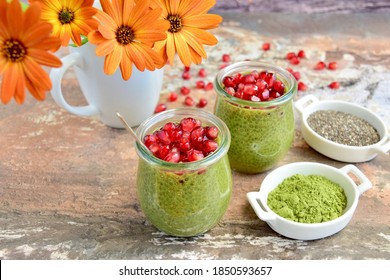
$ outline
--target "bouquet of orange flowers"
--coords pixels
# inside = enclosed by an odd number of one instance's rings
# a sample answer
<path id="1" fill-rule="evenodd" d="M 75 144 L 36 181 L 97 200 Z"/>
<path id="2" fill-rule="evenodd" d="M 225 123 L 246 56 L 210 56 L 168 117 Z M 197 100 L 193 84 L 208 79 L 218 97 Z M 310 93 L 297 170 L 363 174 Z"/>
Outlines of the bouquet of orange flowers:
<path id="1" fill-rule="evenodd" d="M 49 75 L 41 66 L 58 67 L 62 65 L 61 60 L 52 53 L 71 43 L 78 47 L 87 41 L 96 45 L 96 56 L 105 56 L 104 71 L 107 75 L 112 75 L 119 67 L 123 79 L 127 80 L 131 77 L 133 64 L 141 71 L 147 69 L 152 71 L 174 61 L 176 54 L 184 65 L 199 64 L 207 55 L 203 45 L 215 45 L 218 39 L 206 30 L 217 28 L 223 19 L 218 15 L 207 13 L 215 4 L 216 0 L 100 0 L 101 9 L 94 8 L 94 0 L 29 0 L 29 5 L 24 12 L 21 3 L 17 0 L 0 0 L 0 73 L 1 87 L 0 91 L 1 101 L 6 105 L 13 97 L 18 104 L 24 103 L 26 89 L 38 100 L 44 100 L 46 92 L 50 90 L 52 86 Z"/>

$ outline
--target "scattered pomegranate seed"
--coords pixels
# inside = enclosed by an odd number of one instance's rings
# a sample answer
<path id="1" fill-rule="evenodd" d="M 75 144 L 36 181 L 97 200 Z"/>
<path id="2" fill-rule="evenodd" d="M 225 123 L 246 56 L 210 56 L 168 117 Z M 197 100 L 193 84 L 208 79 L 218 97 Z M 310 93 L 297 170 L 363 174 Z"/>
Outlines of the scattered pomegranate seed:
<path id="1" fill-rule="evenodd" d="M 207 73 L 205 69 L 203 68 L 201 68 L 198 73 L 199 78 L 200 77 L 204 77 L 203 78 L 207 76 Z"/>
<path id="2" fill-rule="evenodd" d="M 340 86 L 339 82 L 335 82 L 337 81 L 330 83 L 328 86 L 329 88 L 334 89 L 339 89 L 340 87 Z"/>
<path id="3" fill-rule="evenodd" d="M 296 56 L 293 57 L 289 60 L 291 64 L 296 65 L 298 65 L 300 62 L 300 58 Z"/>
<path id="4" fill-rule="evenodd" d="M 226 63 L 229 62 L 231 62 L 231 58 L 229 54 L 223 54 L 222 57 L 222 61 Z"/>
<path id="5" fill-rule="evenodd" d="M 266 42 L 267 43 L 263 43 L 262 48 L 265 52 L 266 51 L 270 50 L 270 43 Z"/>
<path id="6" fill-rule="evenodd" d="M 203 98 L 200 98 L 198 103 L 197 106 L 198 107 L 200 108 L 204 108 L 207 104 L 208 103 L 207 99 Z"/>
<path id="7" fill-rule="evenodd" d="M 228 63 L 224 63 L 220 65 L 219 68 L 220 69 L 222 69 L 230 65 Z"/>
<path id="8" fill-rule="evenodd" d="M 193 106 L 194 104 L 194 100 L 191 98 L 193 97 L 187 96 L 184 101 L 184 104 L 187 106 Z"/>
<path id="9" fill-rule="evenodd" d="M 306 91 L 307 89 L 307 85 L 306 84 L 302 82 L 298 82 L 298 90 L 301 91 Z"/>
<path id="10" fill-rule="evenodd" d="M 207 91 L 211 90 L 215 87 L 213 87 L 213 83 L 212 82 L 209 82 L 205 85 L 204 89 Z"/>
<path id="11" fill-rule="evenodd" d="M 196 88 L 199 89 L 203 89 L 205 86 L 205 82 L 203 81 L 197 81 L 196 84 Z"/>
<path id="12" fill-rule="evenodd" d="M 293 73 L 292 71 L 292 74 L 297 81 L 301 78 L 301 76 L 299 72 L 298 71 L 294 71 Z"/>
<path id="13" fill-rule="evenodd" d="M 291 60 L 292 58 L 296 57 L 296 54 L 293 52 L 289 52 L 288 54 L 287 52 L 286 58 L 287 60 Z"/>
<path id="14" fill-rule="evenodd" d="M 321 61 L 320 61 L 315 65 L 314 69 L 317 70 L 322 70 L 326 68 L 326 66 L 325 62 Z"/>
<path id="15" fill-rule="evenodd" d="M 190 94 L 191 90 L 187 87 L 183 86 L 184 87 L 181 87 L 180 91 L 182 95 L 186 95 Z"/>
<path id="16" fill-rule="evenodd" d="M 183 71 L 182 77 L 184 80 L 188 80 L 191 79 L 191 75 L 189 71 L 185 71 L 184 73 Z"/>
<path id="17" fill-rule="evenodd" d="M 301 58 L 306 58 L 306 55 L 304 50 L 300 50 L 297 54 L 298 57 Z"/>
<path id="18" fill-rule="evenodd" d="M 161 103 L 162 104 L 158 104 L 155 109 L 154 113 L 159 113 L 164 111 L 167 110 L 167 106 L 165 104 Z"/>
<path id="19" fill-rule="evenodd" d="M 328 69 L 331 70 L 335 70 L 339 67 L 338 66 L 337 62 L 330 62 L 328 65 Z"/>
<path id="20" fill-rule="evenodd" d="M 171 92 L 169 95 L 168 100 L 171 102 L 173 102 L 177 100 L 178 96 L 178 94 L 174 92 Z"/>
<path id="21" fill-rule="evenodd" d="M 184 72 L 186 72 L 190 71 L 190 66 L 185 66 L 184 68 Z"/>

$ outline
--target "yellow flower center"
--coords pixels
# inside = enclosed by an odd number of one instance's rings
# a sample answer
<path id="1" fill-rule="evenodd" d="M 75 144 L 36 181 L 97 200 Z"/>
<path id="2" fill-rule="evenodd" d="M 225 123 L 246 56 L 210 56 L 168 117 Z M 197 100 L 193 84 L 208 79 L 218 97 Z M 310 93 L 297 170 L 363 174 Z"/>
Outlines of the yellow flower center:
<path id="1" fill-rule="evenodd" d="M 74 15 L 73 11 L 68 8 L 63 8 L 60 12 L 58 16 L 58 18 L 62 25 L 63 24 L 67 24 L 71 23 L 74 19 Z"/>
<path id="2" fill-rule="evenodd" d="M 168 15 L 167 19 L 170 23 L 170 28 L 168 30 L 169 32 L 174 33 L 179 32 L 181 30 L 182 26 L 181 20 L 179 16 L 177 15 Z"/>
<path id="3" fill-rule="evenodd" d="M 130 43 L 134 40 L 134 33 L 132 29 L 128 26 L 122 25 L 122 26 L 118 28 L 115 34 L 116 36 L 116 40 L 117 40 L 119 44 L 126 45 Z"/>
<path id="4" fill-rule="evenodd" d="M 15 39 L 8 39 L 10 40 L 4 42 L 3 47 L 0 52 L 5 56 L 5 58 L 10 60 L 13 62 L 18 62 L 24 59 L 24 58 L 27 54 L 27 50 L 25 46 L 22 43 Z"/>

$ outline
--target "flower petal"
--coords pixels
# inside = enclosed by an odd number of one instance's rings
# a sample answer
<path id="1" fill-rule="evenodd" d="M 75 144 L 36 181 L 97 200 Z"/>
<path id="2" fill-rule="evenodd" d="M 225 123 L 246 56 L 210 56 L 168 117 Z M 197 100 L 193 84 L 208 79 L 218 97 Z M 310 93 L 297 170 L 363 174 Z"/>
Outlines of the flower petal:
<path id="1" fill-rule="evenodd" d="M 50 79 L 47 73 L 41 68 L 37 62 L 36 62 L 31 58 L 27 56 L 26 56 L 24 60 L 23 61 L 23 66 L 24 72 L 27 78 L 34 84 L 39 85 L 39 87 L 43 88 L 47 90 L 50 90 L 52 86 Z"/>
<path id="2" fill-rule="evenodd" d="M 118 45 L 117 41 L 115 40 L 105 40 L 105 41 L 99 44 L 96 49 L 96 55 L 99 56 L 105 56 L 113 52 Z"/>
<path id="3" fill-rule="evenodd" d="M 104 72 L 109 75 L 112 75 L 117 69 L 121 61 L 122 57 L 122 51 L 120 46 L 118 45 L 116 45 L 114 49 L 111 53 L 106 56 L 104 63 Z"/>
<path id="4" fill-rule="evenodd" d="M 6 10 L 7 12 L 7 21 L 10 34 L 13 37 L 18 37 L 21 31 L 22 33 L 23 31 L 23 21 L 19 19 L 23 18 L 23 15 L 21 5 L 18 1 L 12 1 L 9 5 L 8 9 Z"/>
<path id="5" fill-rule="evenodd" d="M 184 39 L 187 43 L 188 45 L 192 47 L 194 51 L 198 53 L 201 57 L 206 58 L 207 56 L 206 52 L 202 44 L 198 41 L 196 37 L 192 35 L 193 34 L 184 29 L 181 30 L 180 34 Z"/>
<path id="6" fill-rule="evenodd" d="M 218 41 L 216 37 L 210 33 L 202 29 L 191 27 L 186 26 L 186 27 L 182 28 L 184 29 L 188 32 L 192 34 L 198 39 L 200 43 L 208 45 L 214 45 L 218 43 Z"/>
<path id="7" fill-rule="evenodd" d="M 180 59 L 184 65 L 185 66 L 189 66 L 191 65 L 191 61 L 190 56 L 191 58 L 190 52 L 188 46 L 186 42 L 182 36 L 180 32 L 176 33 L 173 33 L 175 45 L 178 54 Z"/>
<path id="8" fill-rule="evenodd" d="M 93 44 L 100 44 L 106 40 L 104 38 L 99 31 L 93 31 L 88 34 L 88 41 Z"/>
<path id="9" fill-rule="evenodd" d="M 51 54 L 46 51 L 39 49 L 34 49 L 30 48 L 28 52 L 28 55 L 34 59 L 38 64 L 47 66 L 52 67 L 61 67 L 62 65 L 62 63 L 60 59 L 56 56 Z"/>
<path id="10" fill-rule="evenodd" d="M 27 32 L 26 31 L 26 35 L 23 41 L 26 46 L 26 47 L 30 47 L 38 43 L 44 39 L 48 37 L 52 29 L 52 27 L 49 23 L 43 22 L 38 24 L 37 24 Z"/>
<path id="11" fill-rule="evenodd" d="M 193 27 L 197 28 L 208 29 L 217 28 L 222 21 L 222 17 L 218 15 L 212 14 L 202 14 L 200 15 L 195 15 L 183 18 L 182 23 L 184 25 Z"/>
<path id="12" fill-rule="evenodd" d="M 1 86 L 1 101 L 5 104 L 9 103 L 9 102 L 12 98 L 14 95 L 17 85 L 18 79 L 18 75 L 22 75 L 24 73 L 19 73 L 17 63 L 11 63 L 5 72 L 4 72 Z"/>
<path id="13" fill-rule="evenodd" d="M 132 63 L 129 58 L 126 52 L 126 48 L 122 48 L 122 60 L 120 63 L 120 68 L 122 76 L 122 77 L 124 80 L 128 80 L 131 76 L 132 72 Z"/>
<path id="14" fill-rule="evenodd" d="M 115 30 L 112 29 L 108 27 L 103 25 L 99 25 L 98 30 L 105 39 L 115 39 L 116 37 Z"/>

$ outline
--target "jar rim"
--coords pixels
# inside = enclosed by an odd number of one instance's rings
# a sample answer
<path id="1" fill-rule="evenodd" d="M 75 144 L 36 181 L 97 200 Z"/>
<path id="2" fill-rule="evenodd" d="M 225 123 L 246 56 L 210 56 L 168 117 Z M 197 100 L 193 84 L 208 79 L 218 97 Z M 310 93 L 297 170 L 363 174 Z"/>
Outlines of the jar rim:
<path id="1" fill-rule="evenodd" d="M 202 123 L 208 122 L 208 125 L 213 125 L 217 127 L 219 131 L 220 142 L 216 151 L 215 151 L 206 157 L 200 160 L 192 162 L 186 162 L 176 163 L 168 162 L 158 158 L 151 153 L 150 150 L 136 142 L 135 145 L 138 156 L 152 165 L 156 165 L 165 168 L 179 171 L 180 170 L 196 170 L 210 165 L 217 161 L 228 152 L 230 146 L 231 138 L 230 131 L 224 122 L 217 116 L 204 110 L 192 108 L 176 108 L 153 115 L 142 122 L 135 131 L 140 140 L 144 138 L 146 134 L 161 128 L 164 124 L 173 120 L 180 120 L 186 117 L 192 117 L 195 119 L 201 119 Z"/>
<path id="2" fill-rule="evenodd" d="M 293 75 L 288 71 L 281 67 L 267 62 L 259 61 L 243 61 L 241 62 L 237 62 L 225 67 L 218 72 L 214 81 L 215 88 L 218 96 L 222 97 L 228 100 L 232 103 L 238 105 L 245 107 L 260 108 L 275 107 L 273 106 L 281 105 L 289 101 L 293 98 L 297 91 L 297 82 Z M 261 71 L 265 70 L 274 72 L 284 83 L 288 85 L 288 91 L 281 96 L 275 99 L 268 101 L 260 101 L 262 102 L 246 100 L 232 96 L 225 91 L 222 84 L 223 78 L 234 73 L 240 73 L 248 71 L 249 68 L 254 70 Z"/>

